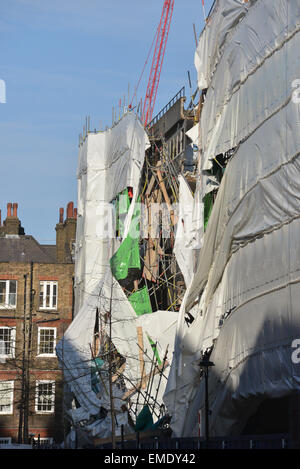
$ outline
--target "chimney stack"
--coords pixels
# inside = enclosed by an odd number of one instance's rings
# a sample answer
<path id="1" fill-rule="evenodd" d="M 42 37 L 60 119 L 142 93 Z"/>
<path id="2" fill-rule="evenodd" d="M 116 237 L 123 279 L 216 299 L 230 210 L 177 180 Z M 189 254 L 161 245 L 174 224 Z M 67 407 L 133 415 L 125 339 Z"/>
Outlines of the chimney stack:
<path id="1" fill-rule="evenodd" d="M 59 211 L 59 223 L 63 223 L 64 221 L 64 208 L 60 208 Z"/>
<path id="2" fill-rule="evenodd" d="M 74 208 L 73 209 L 74 205 L 73 202 L 69 202 L 67 206 L 67 219 L 72 218 L 73 218 L 73 214 Z"/>
<path id="3" fill-rule="evenodd" d="M 72 202 L 67 203 L 66 218 L 64 221 L 64 209 L 62 208 L 59 209 L 59 222 L 56 226 L 56 242 L 57 262 L 62 263 L 68 263 L 73 262 L 72 254 L 76 236 L 76 226 L 77 208 L 74 209 L 74 203 Z"/>
<path id="4" fill-rule="evenodd" d="M 12 203 L 7 203 L 7 218 L 10 218 L 12 216 L 11 211 L 12 207 Z"/>
<path id="5" fill-rule="evenodd" d="M 13 217 L 17 218 L 17 213 L 18 205 L 17 203 L 13 203 Z"/>
<path id="6" fill-rule="evenodd" d="M 1 220 L 1 214 L 0 217 L 0 224 L 1 228 L 0 232 L 0 236 L 11 235 L 24 235 L 25 233 L 20 221 L 18 218 L 17 209 L 18 211 L 18 203 L 13 203 L 13 205 L 11 202 L 7 203 L 7 216 L 2 225 Z"/>

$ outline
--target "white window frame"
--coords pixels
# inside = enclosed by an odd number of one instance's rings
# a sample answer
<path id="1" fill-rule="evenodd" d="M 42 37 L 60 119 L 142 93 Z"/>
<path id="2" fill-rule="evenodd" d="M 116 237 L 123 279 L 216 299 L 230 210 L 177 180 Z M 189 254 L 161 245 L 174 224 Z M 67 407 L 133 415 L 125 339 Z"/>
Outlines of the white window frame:
<path id="1" fill-rule="evenodd" d="M 0 303 L 0 309 L 16 309 L 17 303 L 17 292 L 18 284 L 17 280 L 0 279 L 0 282 L 6 282 L 5 303 L 3 304 Z M 10 286 L 10 282 L 15 282 L 16 284 L 15 303 L 13 304 L 9 304 Z"/>
<path id="2" fill-rule="evenodd" d="M 48 437 L 50 438 L 44 437 L 39 439 L 35 437 L 34 440 L 34 441 L 37 445 L 39 441 L 41 445 L 45 445 L 47 444 L 52 445 L 53 443 L 53 437 Z"/>
<path id="3" fill-rule="evenodd" d="M 0 445 L 11 444 L 12 440 L 12 438 L 10 437 L 0 437 Z"/>
<path id="4" fill-rule="evenodd" d="M 13 358 L 15 357 L 15 353 L 16 333 L 16 327 L 2 326 L 0 326 L 0 330 L 3 329 L 8 329 L 11 331 L 10 342 L 10 353 L 8 354 L 2 353 L 3 350 L 0 342 L 0 360 L 4 358 L 5 359 L 9 358 Z"/>
<path id="5" fill-rule="evenodd" d="M 14 381 L 12 380 L 2 380 L 1 379 L 0 384 L 6 382 L 4 383 L 9 383 L 8 385 L 10 389 L 10 407 L 8 411 L 3 411 L 0 407 L 0 415 L 12 415 L 13 413 L 13 408 L 14 390 Z M 2 391 L 0 388 L 0 397 L 2 392 Z M 1 403 L 0 406 L 1 408 Z"/>
<path id="6" fill-rule="evenodd" d="M 56 357 L 56 352 L 55 352 L 57 333 L 57 328 L 55 327 L 38 327 L 38 356 L 43 357 Z M 40 350 L 40 344 L 41 330 L 46 330 L 52 330 L 54 331 L 54 335 L 53 352 L 51 353 L 42 353 Z"/>
<path id="7" fill-rule="evenodd" d="M 58 294 L 58 282 L 56 281 L 40 281 L 40 293 L 42 284 L 44 286 L 43 297 L 43 303 L 42 305 L 40 304 L 41 300 L 41 296 L 39 293 L 39 310 L 57 310 Z M 50 306 L 46 306 L 47 290 L 47 286 L 50 286 Z M 56 287 L 56 302 L 54 306 L 53 304 L 53 290 L 54 284 Z"/>
<path id="8" fill-rule="evenodd" d="M 40 380 L 36 381 L 36 386 L 35 405 L 35 412 L 38 414 L 53 414 L 55 411 L 55 381 L 53 380 Z M 51 410 L 40 410 L 38 409 L 39 401 L 38 402 L 39 394 L 39 385 L 42 384 L 48 384 L 51 383 L 52 385 L 51 405 Z"/>

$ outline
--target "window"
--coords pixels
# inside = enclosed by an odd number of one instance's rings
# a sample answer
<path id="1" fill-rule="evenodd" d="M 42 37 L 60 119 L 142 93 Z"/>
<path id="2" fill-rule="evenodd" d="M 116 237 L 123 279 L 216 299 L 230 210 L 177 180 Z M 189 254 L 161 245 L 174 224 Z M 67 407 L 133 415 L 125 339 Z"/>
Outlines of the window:
<path id="1" fill-rule="evenodd" d="M 15 280 L 0 280 L 0 308 L 4 309 L 5 308 L 15 308 L 16 306 L 17 290 L 17 281 Z"/>
<path id="2" fill-rule="evenodd" d="M 56 340 L 56 328 L 52 328 L 48 327 L 43 328 L 39 327 L 38 330 L 38 355 L 49 356 L 56 356 L 55 352 Z"/>
<path id="3" fill-rule="evenodd" d="M 12 414 L 13 412 L 13 397 L 14 385 L 14 381 L 0 381 L 0 414 Z"/>
<path id="4" fill-rule="evenodd" d="M 15 354 L 15 340 L 16 328 L 14 327 L 0 327 L 0 358 L 14 358 Z"/>
<path id="5" fill-rule="evenodd" d="M 57 282 L 51 281 L 41 281 L 40 284 L 39 309 L 56 309 L 57 307 Z"/>
<path id="6" fill-rule="evenodd" d="M 39 438 L 39 439 L 35 437 L 34 440 L 36 446 L 38 443 L 39 442 L 41 446 L 43 446 L 52 445 L 53 443 L 53 439 L 52 437 L 46 438 Z"/>
<path id="7" fill-rule="evenodd" d="M 55 381 L 43 380 L 45 381 L 36 381 L 36 392 L 35 409 L 37 413 L 54 413 L 54 409 L 55 387 Z"/>
<path id="8" fill-rule="evenodd" d="M 12 438 L 10 437 L 0 437 L 0 444 L 11 444 Z"/>

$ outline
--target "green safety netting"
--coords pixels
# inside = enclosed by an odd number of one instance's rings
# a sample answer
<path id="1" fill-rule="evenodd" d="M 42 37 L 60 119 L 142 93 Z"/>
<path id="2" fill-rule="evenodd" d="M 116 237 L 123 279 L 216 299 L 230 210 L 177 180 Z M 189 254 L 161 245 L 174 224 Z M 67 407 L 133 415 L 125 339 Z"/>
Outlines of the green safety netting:
<path id="1" fill-rule="evenodd" d="M 145 286 L 139 290 L 136 291 L 129 296 L 128 299 L 132 306 L 138 316 L 145 314 L 147 314 L 152 313 L 152 309 L 148 291 L 146 286 Z"/>

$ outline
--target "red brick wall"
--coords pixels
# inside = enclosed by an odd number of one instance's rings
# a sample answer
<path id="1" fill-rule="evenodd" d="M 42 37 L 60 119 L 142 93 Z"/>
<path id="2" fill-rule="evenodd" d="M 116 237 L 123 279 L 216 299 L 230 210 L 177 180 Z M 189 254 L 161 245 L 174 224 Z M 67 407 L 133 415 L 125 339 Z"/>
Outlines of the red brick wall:
<path id="1" fill-rule="evenodd" d="M 49 264 L 33 263 L 33 288 L 35 292 L 32 311 L 32 341 L 30 361 L 30 387 L 31 391 L 29 421 L 29 432 L 41 437 L 51 437 L 58 442 L 63 440 L 62 421 L 62 374 L 56 357 L 37 357 L 38 327 L 57 327 L 56 343 L 60 340 L 72 320 L 73 298 L 73 282 L 74 264 Z M 14 398 L 13 415 L 0 415 L 0 437 L 12 437 L 14 442 L 17 442 L 18 435 L 19 415 L 18 404 L 20 400 L 22 369 L 23 336 L 24 300 L 24 275 L 27 274 L 26 299 L 26 313 L 28 318 L 30 311 L 30 281 L 31 267 L 30 263 L 0 263 L 0 279 L 13 279 L 18 281 L 17 288 L 17 306 L 14 310 L 0 309 L 0 326 L 16 326 L 16 350 L 14 359 L 9 359 L 4 363 L 0 363 L 0 380 L 14 380 Z M 35 380 L 54 380 L 56 393 L 55 400 L 55 414 L 37 414 L 34 407 L 35 401 Z M 58 298 L 57 311 L 44 311 L 39 308 L 39 285 L 40 280 L 53 280 L 58 282 Z"/>

